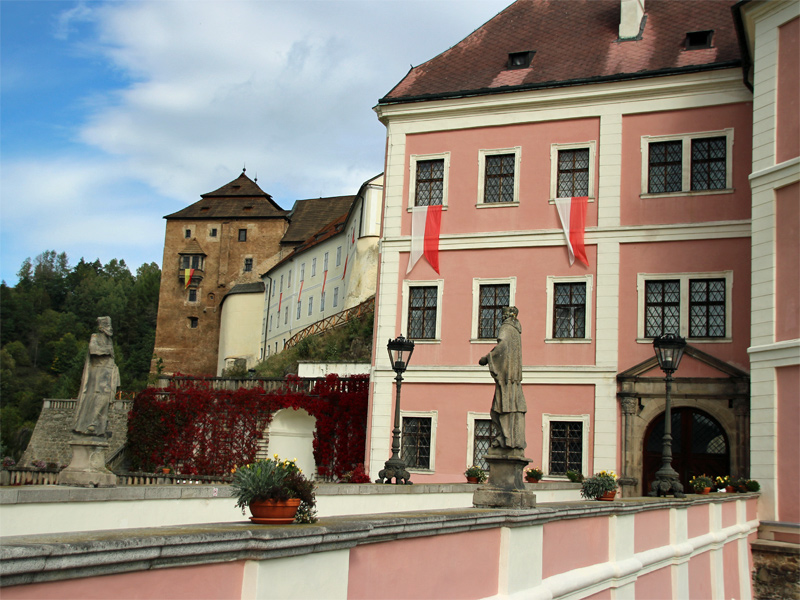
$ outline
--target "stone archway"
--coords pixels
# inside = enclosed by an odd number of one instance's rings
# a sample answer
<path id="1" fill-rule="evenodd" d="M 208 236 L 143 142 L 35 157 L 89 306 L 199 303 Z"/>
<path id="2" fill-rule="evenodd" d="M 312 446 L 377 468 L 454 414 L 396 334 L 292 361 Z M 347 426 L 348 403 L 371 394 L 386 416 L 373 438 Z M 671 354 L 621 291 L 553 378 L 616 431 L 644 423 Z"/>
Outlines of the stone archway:
<path id="1" fill-rule="evenodd" d="M 687 344 L 684 354 L 720 371 L 721 377 L 684 378 L 674 377 L 671 396 L 673 409 L 687 408 L 708 414 L 723 428 L 730 450 L 730 474 L 734 477 L 747 476 L 749 472 L 749 378 L 748 374 Z M 620 483 L 626 496 L 635 496 L 647 493 L 642 477 L 645 451 L 645 435 L 648 427 L 665 409 L 665 386 L 655 356 L 618 375 L 618 398 L 622 418 Z"/>
<path id="2" fill-rule="evenodd" d="M 303 409 L 296 409 L 288 408 L 276 412 L 269 426 L 267 449 L 267 456 L 271 457 L 277 453 L 281 459 L 297 459 L 297 465 L 307 477 L 312 477 L 317 473 L 313 453 L 313 436 L 316 426 L 316 419 Z"/>
<path id="3" fill-rule="evenodd" d="M 719 422 L 706 412 L 688 406 L 674 408 L 672 412 L 672 466 L 679 475 L 679 480 L 686 491 L 690 490 L 689 483 L 692 477 L 703 474 L 711 476 L 730 474 L 731 470 L 729 440 L 724 428 Z M 655 478 L 655 474 L 662 465 L 662 444 L 664 428 L 664 412 L 653 419 L 647 426 L 643 440 L 643 468 L 641 477 L 643 490 L 648 491 Z"/>

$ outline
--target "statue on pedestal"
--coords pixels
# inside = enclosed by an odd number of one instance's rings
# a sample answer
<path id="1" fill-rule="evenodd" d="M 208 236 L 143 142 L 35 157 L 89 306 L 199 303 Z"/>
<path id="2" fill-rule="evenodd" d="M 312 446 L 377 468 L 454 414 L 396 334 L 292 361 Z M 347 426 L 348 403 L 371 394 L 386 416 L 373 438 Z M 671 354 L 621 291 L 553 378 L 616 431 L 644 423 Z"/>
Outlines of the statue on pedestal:
<path id="1" fill-rule="evenodd" d="M 485 458 L 490 467 L 489 484 L 478 489 L 473 496 L 473 504 L 478 507 L 490 507 L 523 509 L 534 507 L 536 502 L 535 493 L 526 489 L 523 479 L 523 469 L 531 460 L 523 456 L 526 447 L 525 418 L 527 407 L 522 388 L 522 368 L 521 325 L 517 317 L 519 310 L 509 305 L 502 310 L 503 321 L 498 334 L 498 344 L 485 356 L 479 360 L 479 365 L 488 366 L 495 383 L 495 390 L 490 412 L 495 436 Z"/>
<path id="2" fill-rule="evenodd" d="M 108 414 L 109 404 L 113 401 L 120 382 L 119 372 L 114 360 L 113 331 L 110 317 L 98 317 L 98 331 L 91 336 L 80 389 L 73 428 L 73 439 L 70 444 L 74 453 L 70 465 L 59 474 L 58 484 L 63 485 L 72 485 L 86 487 L 110 487 L 116 485 L 116 476 L 105 468 L 105 452 L 109 446 L 107 441 L 111 434 L 108 424 Z"/>

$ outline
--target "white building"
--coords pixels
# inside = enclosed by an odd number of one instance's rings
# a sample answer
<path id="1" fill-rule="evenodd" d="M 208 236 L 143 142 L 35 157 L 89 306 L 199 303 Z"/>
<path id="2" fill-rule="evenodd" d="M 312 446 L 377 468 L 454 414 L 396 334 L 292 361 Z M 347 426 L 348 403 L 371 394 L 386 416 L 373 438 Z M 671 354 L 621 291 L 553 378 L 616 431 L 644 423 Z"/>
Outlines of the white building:
<path id="1" fill-rule="evenodd" d="M 348 212 L 326 225 L 307 239 L 262 276 L 266 293 L 263 309 L 261 348 L 261 357 L 265 358 L 283 350 L 286 343 L 296 334 L 312 324 L 359 304 L 375 294 L 383 188 L 383 174 L 364 183 L 352 203 Z"/>

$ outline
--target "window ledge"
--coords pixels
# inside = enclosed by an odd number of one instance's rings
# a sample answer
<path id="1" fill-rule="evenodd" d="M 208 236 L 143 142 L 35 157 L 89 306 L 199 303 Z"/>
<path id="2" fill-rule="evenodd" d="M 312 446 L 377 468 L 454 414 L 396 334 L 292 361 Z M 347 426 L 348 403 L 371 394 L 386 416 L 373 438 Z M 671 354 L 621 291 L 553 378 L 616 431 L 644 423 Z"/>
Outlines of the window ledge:
<path id="1" fill-rule="evenodd" d="M 407 210 L 408 214 L 412 212 L 414 208 L 419 208 L 421 207 L 413 206 L 408 206 L 406 210 Z M 447 211 L 448 207 L 448 205 L 447 204 L 443 204 L 442 206 L 441 204 L 443 212 L 444 211 Z M 437 205 L 432 205 L 435 206 Z"/>
<path id="2" fill-rule="evenodd" d="M 695 190 L 674 192 L 662 193 L 648 193 L 640 194 L 640 199 L 661 198 L 684 197 L 690 197 L 714 195 L 731 194 L 735 192 L 735 189 L 731 188 L 724 188 L 726 189 L 704 190 Z"/>
<path id="3" fill-rule="evenodd" d="M 411 340 L 416 344 L 414 345 L 425 344 L 437 344 L 441 343 L 441 339 L 437 338 L 433 339 L 423 339 L 407 338 Z"/>
<path id="4" fill-rule="evenodd" d="M 686 341 L 695 344 L 722 343 L 732 343 L 733 339 L 729 337 L 719 338 L 694 338 L 686 337 Z M 636 342 L 640 344 L 652 344 L 654 339 L 655 338 L 637 338 Z"/>
<path id="5" fill-rule="evenodd" d="M 469 343 L 478 344 L 496 344 L 498 343 L 496 338 L 471 338 Z"/>
<path id="6" fill-rule="evenodd" d="M 591 196 L 589 196 L 587 202 L 590 203 L 594 203 L 595 201 L 595 197 Z M 550 198 L 548 201 L 549 204 L 553 205 L 555 204 L 555 200 L 554 198 Z"/>
<path id="7" fill-rule="evenodd" d="M 544 343 L 553 344 L 588 344 L 592 342 L 592 338 L 546 338 Z"/>
<path id="8" fill-rule="evenodd" d="M 476 208 L 482 209 L 487 208 L 512 207 L 516 207 L 520 205 L 520 201 L 516 201 L 512 202 L 496 202 L 492 203 L 480 202 L 476 203 Z"/>
<path id="9" fill-rule="evenodd" d="M 435 474 L 435 471 L 430 469 L 420 469 L 408 467 L 406 467 L 406 469 L 409 473 L 416 474 L 422 474 L 426 475 Z"/>

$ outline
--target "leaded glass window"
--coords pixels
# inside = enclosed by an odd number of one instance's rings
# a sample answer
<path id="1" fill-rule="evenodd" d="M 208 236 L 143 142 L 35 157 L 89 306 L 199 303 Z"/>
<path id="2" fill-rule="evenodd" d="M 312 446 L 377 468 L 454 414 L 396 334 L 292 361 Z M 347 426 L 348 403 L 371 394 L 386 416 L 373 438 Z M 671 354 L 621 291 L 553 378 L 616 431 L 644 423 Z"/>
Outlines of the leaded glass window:
<path id="1" fill-rule="evenodd" d="M 550 442 L 549 475 L 564 475 L 569 470 L 583 472 L 582 458 L 583 450 L 583 423 L 579 421 L 550 421 Z"/>
<path id="2" fill-rule="evenodd" d="M 418 469 L 430 469 L 431 437 L 431 418 L 427 417 L 403 417 L 402 422 L 402 431 L 401 458 L 408 467 Z"/>
<path id="3" fill-rule="evenodd" d="M 558 150 L 558 198 L 588 196 L 589 184 L 589 161 L 590 153 L 588 148 L 583 149 L 565 150 Z"/>
<path id="4" fill-rule="evenodd" d="M 554 303 L 553 338 L 585 338 L 586 292 L 586 282 L 575 282 L 573 283 L 554 283 Z"/>
<path id="5" fill-rule="evenodd" d="M 727 146 L 726 137 L 693 139 L 691 145 L 691 190 L 697 190 L 726 189 L 726 152 Z"/>
<path id="6" fill-rule="evenodd" d="M 690 312 L 689 337 L 725 337 L 726 331 L 725 315 L 726 311 L 726 284 L 725 279 L 704 279 L 702 280 L 690 280 L 690 303 L 689 308 Z"/>
<path id="7" fill-rule="evenodd" d="M 485 157 L 485 182 L 484 203 L 514 202 L 515 154 L 507 154 L 505 155 L 490 155 Z"/>
<path id="8" fill-rule="evenodd" d="M 655 337 L 670 333 L 680 333 L 680 280 L 661 281 L 657 280 L 645 281 L 645 337 Z"/>
<path id="9" fill-rule="evenodd" d="M 656 193 L 679 192 L 682 188 L 682 141 L 655 142 L 649 144 L 649 166 L 648 193 Z"/>
<path id="10" fill-rule="evenodd" d="M 489 469 L 488 463 L 484 457 L 491 447 L 491 443 L 493 439 L 492 430 L 492 423 L 490 419 L 475 419 L 474 424 L 473 455 L 473 464 L 479 466 L 485 470 Z"/>
<path id="11" fill-rule="evenodd" d="M 416 183 L 415 206 L 442 205 L 443 195 L 444 171 L 444 159 L 438 159 L 436 160 L 418 161 L 416 164 Z"/>
<path id="12" fill-rule="evenodd" d="M 510 284 L 502 284 L 498 285 L 480 285 L 480 303 L 478 337 L 482 339 L 488 339 L 497 338 L 502 320 L 502 308 L 509 306 L 510 300 Z"/>
<path id="13" fill-rule="evenodd" d="M 438 290 L 436 286 L 418 286 L 409 288 L 408 329 L 410 339 L 435 339 L 436 331 Z"/>

